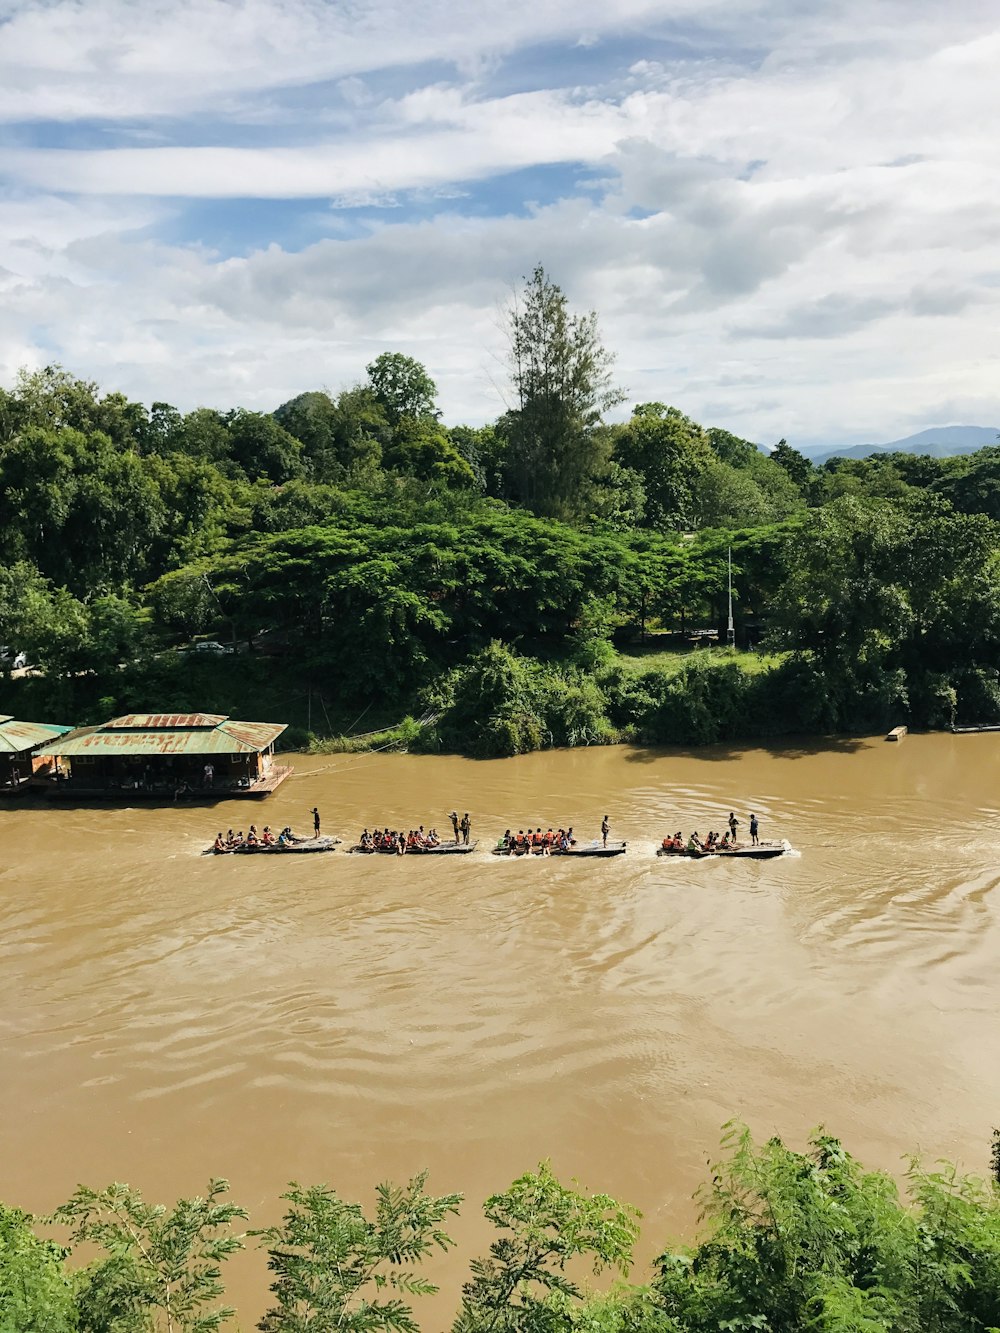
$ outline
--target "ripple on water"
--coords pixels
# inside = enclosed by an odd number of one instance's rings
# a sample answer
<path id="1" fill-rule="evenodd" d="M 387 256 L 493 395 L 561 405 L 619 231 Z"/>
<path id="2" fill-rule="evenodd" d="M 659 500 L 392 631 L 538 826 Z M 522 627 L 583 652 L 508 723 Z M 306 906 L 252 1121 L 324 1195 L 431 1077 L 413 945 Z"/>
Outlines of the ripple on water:
<path id="1" fill-rule="evenodd" d="M 17 812 L 17 873 L 0 879 L 0 1100 L 19 1133 L 19 1150 L 5 1160 L 12 1195 L 44 1207 L 80 1177 L 80 1159 L 111 1161 L 125 1124 L 148 1153 L 129 1169 L 224 1168 L 247 1197 L 273 1197 L 290 1153 L 303 1177 L 358 1160 L 371 1175 L 428 1167 L 481 1196 L 550 1151 L 595 1184 L 647 1207 L 693 1186 L 723 1118 L 736 1111 L 796 1137 L 819 1119 L 891 1163 L 919 1138 L 929 1145 L 944 1114 L 952 1138 L 979 1152 L 1000 1096 L 1000 1076 L 982 1056 L 993 1040 L 1000 933 L 995 808 L 999 746 L 958 747 L 959 737 L 910 738 L 902 748 L 867 745 L 690 755 L 625 751 L 539 755 L 500 764 L 383 755 L 334 773 L 297 759 L 300 776 L 270 799 L 269 822 L 297 824 L 315 803 L 350 836 L 382 807 L 419 812 L 473 806 L 485 851 L 464 859 L 214 858 L 197 855 L 217 829 L 247 817 L 224 806 L 195 830 L 193 811 Z M 513 810 L 561 811 L 589 838 L 607 809 L 629 853 L 609 862 L 510 861 L 485 852 Z M 722 828 L 729 810 L 758 813 L 766 837 L 787 837 L 801 855 L 763 863 L 657 860 L 654 849 L 665 831 Z M 677 1163 L 694 1172 L 678 1184 Z"/>

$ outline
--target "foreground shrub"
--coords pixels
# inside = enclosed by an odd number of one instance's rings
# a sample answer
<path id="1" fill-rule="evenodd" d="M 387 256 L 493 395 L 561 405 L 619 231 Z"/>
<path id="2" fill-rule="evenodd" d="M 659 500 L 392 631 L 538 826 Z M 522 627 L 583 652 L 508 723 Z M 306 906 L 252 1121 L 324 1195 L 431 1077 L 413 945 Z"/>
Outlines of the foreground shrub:
<path id="1" fill-rule="evenodd" d="M 69 1278 L 63 1267 L 64 1251 L 54 1243 L 37 1238 L 30 1226 L 31 1219 L 21 1211 L 0 1206 L 0 1333 L 70 1333 L 77 1327 L 76 1310 Z"/>
<path id="2" fill-rule="evenodd" d="M 699 1194 L 706 1231 L 696 1246 L 668 1248 L 656 1258 L 652 1282 L 593 1294 L 582 1282 L 587 1268 L 627 1275 L 638 1235 L 637 1212 L 609 1197 L 561 1184 L 546 1162 L 485 1202 L 485 1215 L 498 1233 L 485 1256 L 472 1261 L 452 1333 L 995 1333 L 1000 1326 L 1000 1140 L 995 1135 L 989 1184 L 945 1164 L 930 1172 L 914 1159 L 905 1174 L 906 1198 L 888 1174 L 866 1171 L 834 1137 L 816 1131 L 802 1153 L 773 1138 L 758 1146 L 744 1127 L 728 1127 L 722 1156 Z M 128 1186 L 114 1185 L 101 1192 L 80 1188 L 55 1217 L 68 1224 L 85 1266 L 70 1273 L 59 1247 L 35 1237 L 24 1214 L 0 1207 L 0 1333 L 214 1333 L 232 1314 L 220 1301 L 222 1264 L 244 1241 L 230 1229 L 243 1211 L 221 1200 L 225 1182 L 213 1180 L 208 1199 L 181 1200 L 171 1208 L 148 1204 Z M 257 1327 L 266 1333 L 419 1333 L 412 1299 L 438 1289 L 418 1272 L 427 1257 L 453 1244 L 443 1225 L 458 1210 L 462 1195 L 431 1196 L 422 1173 L 403 1186 L 381 1184 L 372 1216 L 325 1185 L 289 1187 L 282 1223 L 256 1232 L 273 1278 L 271 1306 Z"/>

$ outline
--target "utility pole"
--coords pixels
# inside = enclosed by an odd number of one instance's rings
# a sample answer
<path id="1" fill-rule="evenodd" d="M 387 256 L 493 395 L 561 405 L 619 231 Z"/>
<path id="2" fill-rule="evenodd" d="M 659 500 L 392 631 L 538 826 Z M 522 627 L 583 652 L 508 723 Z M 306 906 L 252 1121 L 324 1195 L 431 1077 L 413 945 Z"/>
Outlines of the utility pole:
<path id="1" fill-rule="evenodd" d="M 727 644 L 730 648 L 735 647 L 735 632 L 733 616 L 732 589 L 732 573 L 731 544 L 728 549 L 728 612 L 727 635 Z"/>

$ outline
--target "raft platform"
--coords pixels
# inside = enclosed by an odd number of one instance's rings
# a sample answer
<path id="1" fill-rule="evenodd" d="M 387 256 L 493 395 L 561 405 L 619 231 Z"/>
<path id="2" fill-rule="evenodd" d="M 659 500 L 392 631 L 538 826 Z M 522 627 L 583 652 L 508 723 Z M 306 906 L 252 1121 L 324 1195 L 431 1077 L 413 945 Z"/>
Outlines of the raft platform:
<path id="1" fill-rule="evenodd" d="M 172 800 L 177 803 L 206 805 L 231 800 L 258 800 L 267 796 L 292 775 L 291 766 L 273 765 L 265 775 L 248 785 L 218 781 L 210 785 L 175 784 L 159 782 L 132 786 L 88 783 L 85 779 L 71 778 L 64 780 L 35 780 L 33 788 L 49 800 L 73 802 L 98 801 L 133 805 L 138 802 L 155 802 L 160 804 Z"/>

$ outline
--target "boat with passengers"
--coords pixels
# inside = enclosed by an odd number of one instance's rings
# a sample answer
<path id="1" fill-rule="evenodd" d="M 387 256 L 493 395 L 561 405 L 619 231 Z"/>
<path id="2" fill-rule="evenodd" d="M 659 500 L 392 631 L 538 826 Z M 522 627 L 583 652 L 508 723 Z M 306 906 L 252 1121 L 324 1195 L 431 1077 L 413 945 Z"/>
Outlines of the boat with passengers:
<path id="1" fill-rule="evenodd" d="M 712 831 L 703 841 L 695 830 L 686 841 L 681 833 L 665 837 L 656 852 L 657 857 L 674 857 L 694 859 L 715 858 L 772 859 L 782 855 L 792 849 L 788 841 L 753 841 L 749 843 L 738 842 L 728 833 L 721 837 Z"/>
<path id="2" fill-rule="evenodd" d="M 339 838 L 327 836 L 301 837 L 294 834 L 289 826 L 275 836 L 269 826 L 265 826 L 259 834 L 252 824 L 246 835 L 241 831 L 235 834 L 231 828 L 225 836 L 219 831 L 213 846 L 205 850 L 206 855 L 237 854 L 241 855 L 262 854 L 278 855 L 332 852 L 342 842 Z"/>
<path id="3" fill-rule="evenodd" d="M 442 840 L 433 828 L 425 832 L 423 825 L 404 833 L 399 830 L 377 828 L 372 832 L 364 828 L 357 843 L 348 849 L 350 853 L 368 855 L 461 855 L 473 853 L 479 843 L 475 840 L 467 842 L 459 840 Z"/>
<path id="4" fill-rule="evenodd" d="M 574 835 L 573 828 L 555 830 L 550 828 L 544 831 L 539 827 L 533 830 L 529 827 L 527 831 L 520 829 L 515 833 L 508 828 L 492 850 L 492 855 L 510 857 L 533 856 L 567 856 L 605 858 L 625 855 L 627 845 L 625 841 L 610 841 L 603 837 L 588 843 L 580 842 Z"/>

